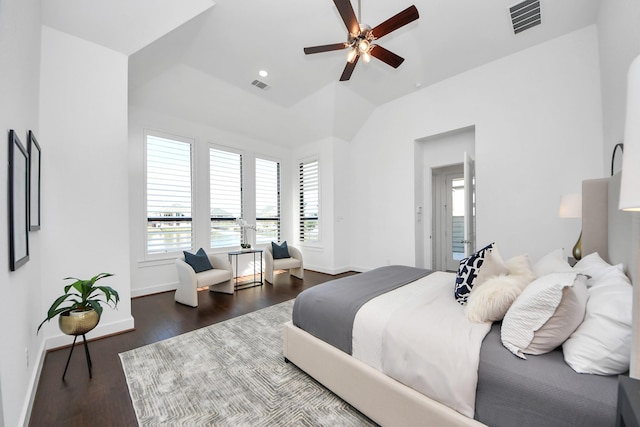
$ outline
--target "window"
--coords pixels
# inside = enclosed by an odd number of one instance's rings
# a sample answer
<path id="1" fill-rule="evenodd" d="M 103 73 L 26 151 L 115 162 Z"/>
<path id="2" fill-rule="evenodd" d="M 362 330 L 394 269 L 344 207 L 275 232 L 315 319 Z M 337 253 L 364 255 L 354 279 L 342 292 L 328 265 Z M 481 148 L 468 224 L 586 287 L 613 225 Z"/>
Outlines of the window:
<path id="1" fill-rule="evenodd" d="M 278 162 L 257 158 L 255 162 L 256 192 L 256 244 L 267 244 L 273 241 L 279 242 L 280 238 L 280 165 Z"/>
<path id="2" fill-rule="evenodd" d="M 175 252 L 192 249 L 192 224 L 191 143 L 147 134 L 146 139 L 146 199 L 147 221 L 147 254 Z"/>
<path id="3" fill-rule="evenodd" d="M 218 248 L 239 246 L 242 238 L 240 228 L 236 220 L 243 217 L 242 166 L 242 156 L 236 153 L 210 148 L 210 208 L 211 230 L 211 248 Z"/>
<path id="4" fill-rule="evenodd" d="M 301 242 L 310 242 L 315 243 L 319 242 L 319 180 L 318 159 L 313 161 L 303 162 L 299 162 L 299 233 Z"/>
<path id="5" fill-rule="evenodd" d="M 201 246 L 219 252 L 237 248 L 243 243 L 262 245 L 281 240 L 281 163 L 276 159 L 267 159 L 244 155 L 242 151 L 211 144 L 198 145 L 194 139 L 153 131 L 144 131 L 144 188 L 145 218 L 139 219 L 146 222 L 146 240 L 144 254 L 148 260 L 173 257 L 185 250 L 192 250 Z M 205 157 L 205 162 L 195 161 L 202 153 Z M 242 227 L 239 219 L 246 220 L 248 227 Z M 209 198 L 209 206 L 200 204 Z"/>

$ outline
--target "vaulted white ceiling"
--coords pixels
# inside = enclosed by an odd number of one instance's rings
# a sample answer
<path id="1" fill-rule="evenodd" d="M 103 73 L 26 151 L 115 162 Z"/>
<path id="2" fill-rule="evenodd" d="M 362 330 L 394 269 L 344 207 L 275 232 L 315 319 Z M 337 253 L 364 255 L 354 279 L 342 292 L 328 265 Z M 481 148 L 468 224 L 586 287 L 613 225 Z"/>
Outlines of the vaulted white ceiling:
<path id="1" fill-rule="evenodd" d="M 347 41 L 347 32 L 332 0 L 216 0 L 182 0 L 47 0 L 44 4 L 43 19 L 45 24 L 129 55 L 129 91 L 131 104 L 267 141 L 288 146 L 333 136 L 348 140 L 352 138 L 370 114 L 377 106 L 452 76 L 596 22 L 600 0 L 541 0 L 542 24 L 517 35 L 513 34 L 508 7 L 517 2 L 510 0 L 414 0 L 401 1 L 361 0 L 361 22 L 374 26 L 412 4 L 416 5 L 421 18 L 380 39 L 377 43 L 406 59 L 397 70 L 373 58 L 367 65 L 360 60 L 349 82 L 338 81 L 346 62 L 346 50 L 304 56 L 303 47 Z M 262 91 L 250 83 L 256 79 L 268 84 L 268 89 Z M 270 72 L 266 78 L 257 75 L 261 68 Z M 352 0 L 354 11 L 358 11 L 357 0 Z"/>

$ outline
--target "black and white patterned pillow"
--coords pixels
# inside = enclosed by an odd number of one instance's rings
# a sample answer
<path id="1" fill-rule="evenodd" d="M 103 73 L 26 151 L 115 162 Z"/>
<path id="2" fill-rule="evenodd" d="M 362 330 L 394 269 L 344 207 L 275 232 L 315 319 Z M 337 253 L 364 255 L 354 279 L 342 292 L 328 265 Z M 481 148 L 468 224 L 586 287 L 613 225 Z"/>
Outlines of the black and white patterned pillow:
<path id="1" fill-rule="evenodd" d="M 465 305 L 474 285 L 474 281 L 477 277 L 480 268 L 483 264 L 488 254 L 494 247 L 495 243 L 491 243 L 468 257 L 460 261 L 455 283 L 454 294 L 456 301 L 462 305 Z"/>

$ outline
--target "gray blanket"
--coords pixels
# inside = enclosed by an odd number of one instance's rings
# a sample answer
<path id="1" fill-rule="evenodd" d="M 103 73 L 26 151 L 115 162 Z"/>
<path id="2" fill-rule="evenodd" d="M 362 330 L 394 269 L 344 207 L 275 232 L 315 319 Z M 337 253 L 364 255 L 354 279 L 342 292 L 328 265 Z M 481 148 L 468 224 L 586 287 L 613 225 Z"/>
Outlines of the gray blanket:
<path id="1" fill-rule="evenodd" d="M 527 355 L 526 361 L 514 356 L 501 344 L 500 331 L 501 322 L 493 323 L 492 329 L 485 338 L 481 349 L 476 398 L 475 418 L 485 424 L 494 427 L 535 427 L 539 426 L 552 427 L 577 426 L 584 427 L 606 427 L 615 425 L 617 394 L 617 376 L 606 376 L 583 374 L 578 374 L 564 362 L 562 351 L 558 349 L 544 355 L 534 356 Z"/>
<path id="2" fill-rule="evenodd" d="M 306 290 L 299 294 L 295 301 L 293 309 L 293 324 L 320 339 L 347 353 L 352 355 L 352 334 L 353 324 L 357 311 L 368 301 L 378 296 L 428 275 L 432 271 L 413 267 L 395 265 L 378 268 L 365 273 L 333 280 Z"/>

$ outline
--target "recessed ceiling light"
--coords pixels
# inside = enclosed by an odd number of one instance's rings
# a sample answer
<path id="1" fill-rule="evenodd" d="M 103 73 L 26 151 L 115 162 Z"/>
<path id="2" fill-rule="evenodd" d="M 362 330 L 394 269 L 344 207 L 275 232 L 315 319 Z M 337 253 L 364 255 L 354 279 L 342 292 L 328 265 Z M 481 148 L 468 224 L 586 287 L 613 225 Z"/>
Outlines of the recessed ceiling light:
<path id="1" fill-rule="evenodd" d="M 262 77 L 266 77 L 268 76 L 268 72 L 265 70 L 261 70 L 260 69 L 259 74 Z"/>

